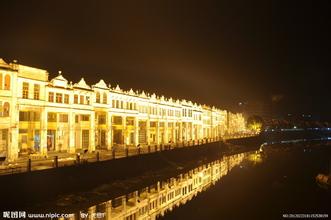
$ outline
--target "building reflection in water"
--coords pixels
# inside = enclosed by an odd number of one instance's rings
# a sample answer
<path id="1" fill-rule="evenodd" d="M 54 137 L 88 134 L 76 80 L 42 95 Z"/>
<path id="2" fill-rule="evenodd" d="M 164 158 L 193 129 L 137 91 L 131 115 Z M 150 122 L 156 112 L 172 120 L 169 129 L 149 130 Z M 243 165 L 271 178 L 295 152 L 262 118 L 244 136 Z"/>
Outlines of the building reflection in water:
<path id="1" fill-rule="evenodd" d="M 160 181 L 153 185 L 145 188 L 99 204 L 88 208 L 87 210 L 83 210 L 79 213 L 75 213 L 73 219 L 82 219 L 82 214 L 89 219 L 123 219 L 127 220 L 140 219 L 155 219 L 159 216 L 163 216 L 166 211 L 172 211 L 172 209 L 188 202 L 199 193 L 207 189 L 228 173 L 231 169 L 240 164 L 245 159 L 252 159 L 252 155 L 258 154 L 258 152 L 246 152 L 233 155 L 223 156 L 222 159 L 200 166 L 176 177 L 160 182 Z"/>

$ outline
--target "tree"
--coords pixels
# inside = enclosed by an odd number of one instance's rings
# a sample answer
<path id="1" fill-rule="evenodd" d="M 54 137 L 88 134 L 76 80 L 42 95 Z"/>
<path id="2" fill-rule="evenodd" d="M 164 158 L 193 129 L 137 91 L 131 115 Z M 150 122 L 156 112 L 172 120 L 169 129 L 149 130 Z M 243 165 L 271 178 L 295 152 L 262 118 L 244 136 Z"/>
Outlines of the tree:
<path id="1" fill-rule="evenodd" d="M 247 128 L 250 130 L 258 133 L 261 132 L 261 131 L 264 126 L 264 119 L 263 121 L 262 117 L 255 115 L 251 116 L 247 119 Z"/>

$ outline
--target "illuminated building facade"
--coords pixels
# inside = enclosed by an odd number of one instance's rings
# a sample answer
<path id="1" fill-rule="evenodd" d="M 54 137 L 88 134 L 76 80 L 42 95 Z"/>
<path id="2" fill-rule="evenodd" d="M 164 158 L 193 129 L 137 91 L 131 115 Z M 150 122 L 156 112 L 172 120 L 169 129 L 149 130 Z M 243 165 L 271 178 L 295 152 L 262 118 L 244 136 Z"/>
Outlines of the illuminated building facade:
<path id="1" fill-rule="evenodd" d="M 48 152 L 67 152 L 72 153 L 82 150 L 94 151 L 98 149 L 110 150 L 114 146 L 121 146 L 154 145 L 192 141 L 196 141 L 206 138 L 217 138 L 227 134 L 239 133 L 245 131 L 245 120 L 241 114 L 231 114 L 232 121 L 228 121 L 229 112 L 212 107 L 201 105 L 184 100 L 176 100 L 133 90 L 125 91 L 118 86 L 112 87 L 102 80 L 91 86 L 87 84 L 83 78 L 77 83 L 68 82 L 61 74 L 50 80 L 48 71 L 13 63 L 8 64 L 0 58 L 0 152 L 5 152 L 9 162 L 17 159 L 19 155 L 31 152 L 38 152 L 42 155 L 47 155 Z"/>

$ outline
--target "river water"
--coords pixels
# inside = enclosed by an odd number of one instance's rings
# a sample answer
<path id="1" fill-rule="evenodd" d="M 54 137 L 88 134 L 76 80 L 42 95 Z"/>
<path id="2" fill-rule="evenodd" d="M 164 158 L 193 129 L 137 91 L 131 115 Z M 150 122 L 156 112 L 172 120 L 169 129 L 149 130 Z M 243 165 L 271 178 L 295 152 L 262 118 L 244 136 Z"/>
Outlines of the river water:
<path id="1" fill-rule="evenodd" d="M 322 218 L 330 216 L 331 208 L 331 195 L 330 191 L 320 187 L 316 183 L 315 178 L 318 173 L 330 173 L 331 148 L 331 144 L 325 143 L 303 143 L 276 145 L 268 146 L 264 147 L 263 157 L 257 158 L 256 163 L 246 161 L 241 166 L 234 169 L 213 187 L 200 195 L 189 203 L 181 207 L 166 215 L 164 219 L 282 219 L 290 216 L 305 217 L 316 214 Z"/>
<path id="2" fill-rule="evenodd" d="M 82 219 L 87 216 L 91 219 L 212 219 L 280 219 L 295 215 L 302 217 L 312 215 L 324 218 L 330 214 L 331 208 L 331 195 L 330 190 L 319 186 L 315 180 L 316 175 L 320 173 L 328 174 L 330 172 L 331 146 L 329 142 L 306 142 L 304 143 L 266 145 L 261 150 L 242 153 L 237 153 L 226 155 L 213 162 L 199 166 L 178 176 L 162 181 L 157 182 L 153 185 L 128 193 L 124 195 L 92 206 L 83 210 L 76 211 L 71 219 Z"/>

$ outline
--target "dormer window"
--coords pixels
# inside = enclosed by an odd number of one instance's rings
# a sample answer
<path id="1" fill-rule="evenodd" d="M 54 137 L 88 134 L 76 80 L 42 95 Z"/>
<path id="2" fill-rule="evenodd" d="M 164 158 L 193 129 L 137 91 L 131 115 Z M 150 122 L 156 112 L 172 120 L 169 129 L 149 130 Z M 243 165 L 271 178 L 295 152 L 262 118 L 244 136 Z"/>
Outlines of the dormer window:
<path id="1" fill-rule="evenodd" d="M 54 102 L 54 93 L 53 92 L 49 92 L 48 99 L 49 102 Z"/>
<path id="2" fill-rule="evenodd" d="M 84 104 L 84 96 L 82 95 L 80 95 L 80 104 Z"/>
<path id="3" fill-rule="evenodd" d="M 58 87 L 67 88 L 68 84 L 68 81 L 62 76 L 62 72 L 60 71 L 59 70 L 59 75 L 51 80 L 51 82 L 54 87 Z"/>
<path id="4" fill-rule="evenodd" d="M 25 82 L 23 82 L 22 88 L 23 86 L 22 93 L 22 98 L 27 99 L 28 99 L 29 93 L 29 84 Z"/>
<path id="5" fill-rule="evenodd" d="M 4 88 L 6 90 L 10 90 L 11 83 L 11 79 L 10 75 L 7 74 L 5 77 L 5 81 Z"/>
<path id="6" fill-rule="evenodd" d="M 3 116 L 5 117 L 9 117 L 10 108 L 10 104 L 7 102 L 5 102 L 3 108 Z"/>
<path id="7" fill-rule="evenodd" d="M 34 98 L 35 100 L 39 100 L 40 96 L 40 85 L 38 84 L 34 84 Z"/>
<path id="8" fill-rule="evenodd" d="M 76 93 L 74 96 L 74 104 L 78 104 L 78 95 Z"/>
<path id="9" fill-rule="evenodd" d="M 66 94 L 64 96 L 64 102 L 65 104 L 69 104 L 69 96 L 70 95 Z"/>
<path id="10" fill-rule="evenodd" d="M 98 92 L 96 92 L 96 103 L 100 103 L 100 93 Z"/>
<path id="11" fill-rule="evenodd" d="M 107 104 L 107 95 L 105 91 L 103 94 L 103 104 Z"/>
<path id="12" fill-rule="evenodd" d="M 62 93 L 56 93 L 56 102 L 58 103 L 62 103 L 63 99 L 62 101 L 63 96 Z"/>

